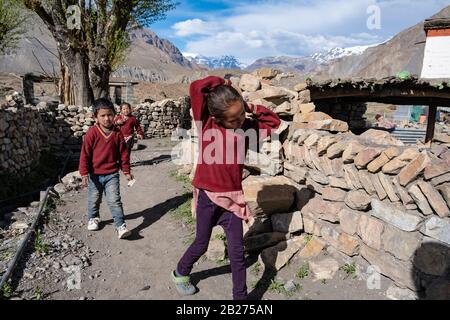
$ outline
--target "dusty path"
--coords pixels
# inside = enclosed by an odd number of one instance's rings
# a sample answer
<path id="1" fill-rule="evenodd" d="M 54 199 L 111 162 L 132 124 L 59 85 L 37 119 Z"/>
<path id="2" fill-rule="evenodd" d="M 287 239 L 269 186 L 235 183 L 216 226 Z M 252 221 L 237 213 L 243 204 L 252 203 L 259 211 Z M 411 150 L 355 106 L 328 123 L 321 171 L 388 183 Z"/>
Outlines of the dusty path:
<path id="1" fill-rule="evenodd" d="M 64 193 L 63 202 L 57 209 L 56 215 L 67 224 L 65 231 L 75 239 L 80 240 L 93 252 L 89 265 L 81 269 L 81 283 L 79 289 L 68 290 L 66 279 L 68 275 L 57 268 L 44 266 L 43 275 L 32 281 L 23 276 L 17 289 L 23 298 L 29 298 L 34 286 L 39 285 L 43 299 L 181 299 L 170 280 L 169 273 L 174 267 L 192 239 L 191 231 L 172 215 L 169 211 L 183 204 L 188 198 L 182 183 L 175 180 L 170 174 L 178 168 L 168 160 L 153 164 L 154 160 L 165 160 L 171 152 L 168 140 L 158 142 L 154 141 L 143 141 L 147 148 L 135 152 L 133 157 L 142 161 L 140 165 L 133 167 L 137 183 L 131 188 L 127 187 L 123 175 L 121 182 L 121 192 L 128 226 L 133 232 L 129 240 L 118 240 L 114 230 L 110 214 L 106 206 L 102 203 L 101 216 L 103 221 L 101 230 L 96 232 L 88 232 L 86 228 L 85 214 L 86 208 L 86 191 Z M 367 290 L 365 280 L 345 279 L 346 274 L 340 270 L 335 278 L 325 283 L 313 282 L 310 276 L 300 280 L 294 276 L 304 262 L 294 258 L 289 265 L 280 271 L 278 275 L 273 275 L 254 290 L 255 285 L 263 274 L 259 269 L 255 257 L 248 257 L 248 282 L 249 290 L 254 298 L 273 299 L 385 299 L 385 292 L 389 283 L 384 278 L 380 290 Z M 228 264 L 213 262 L 201 258 L 192 275 L 194 283 L 198 283 L 199 293 L 186 299 L 231 299 L 231 274 Z M 303 287 L 291 296 L 287 296 L 283 290 L 278 290 L 277 283 L 284 283 L 292 279 Z M 273 286 L 268 284 L 274 279 Z M 57 275 L 60 280 L 53 280 Z"/>

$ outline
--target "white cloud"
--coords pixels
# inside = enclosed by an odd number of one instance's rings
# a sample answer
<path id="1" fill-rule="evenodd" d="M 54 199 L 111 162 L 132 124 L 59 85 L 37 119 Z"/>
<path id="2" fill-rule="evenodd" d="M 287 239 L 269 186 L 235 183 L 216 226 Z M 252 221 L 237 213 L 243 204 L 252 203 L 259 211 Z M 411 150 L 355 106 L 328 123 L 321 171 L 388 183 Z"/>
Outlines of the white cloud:
<path id="1" fill-rule="evenodd" d="M 415 24 L 442 9 L 446 4 L 450 4 L 450 0 L 437 0 L 432 3 L 419 0 L 322 0 L 311 1 L 307 0 L 287 1 L 265 0 L 250 4 L 239 4 L 233 10 L 225 15 L 217 14 L 208 18 L 182 21 L 172 26 L 177 35 L 186 39 L 185 51 L 196 52 L 208 56 L 220 56 L 226 54 L 233 54 L 245 63 L 250 63 L 259 57 L 285 55 L 298 56 L 307 55 L 337 47 L 347 47 L 365 45 L 382 42 L 387 38 L 407 27 Z M 375 4 L 381 8 L 381 30 L 368 30 L 367 25 L 368 15 L 367 8 Z"/>

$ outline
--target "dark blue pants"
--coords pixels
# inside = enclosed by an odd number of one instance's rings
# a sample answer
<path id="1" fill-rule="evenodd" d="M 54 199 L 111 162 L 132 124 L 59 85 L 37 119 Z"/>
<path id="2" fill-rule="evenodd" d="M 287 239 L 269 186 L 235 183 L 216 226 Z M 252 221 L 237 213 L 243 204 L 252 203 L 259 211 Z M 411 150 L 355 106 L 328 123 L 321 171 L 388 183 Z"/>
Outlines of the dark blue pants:
<path id="1" fill-rule="evenodd" d="M 233 287 L 233 299 L 238 300 L 247 299 L 246 272 L 244 253 L 242 219 L 230 212 L 218 206 L 211 201 L 202 189 L 199 193 L 196 214 L 196 238 L 180 260 L 177 267 L 177 272 L 181 275 L 186 276 L 190 274 L 194 264 L 207 250 L 213 227 L 219 225 L 223 227 L 226 235 L 228 247 L 228 254 L 231 266 Z"/>

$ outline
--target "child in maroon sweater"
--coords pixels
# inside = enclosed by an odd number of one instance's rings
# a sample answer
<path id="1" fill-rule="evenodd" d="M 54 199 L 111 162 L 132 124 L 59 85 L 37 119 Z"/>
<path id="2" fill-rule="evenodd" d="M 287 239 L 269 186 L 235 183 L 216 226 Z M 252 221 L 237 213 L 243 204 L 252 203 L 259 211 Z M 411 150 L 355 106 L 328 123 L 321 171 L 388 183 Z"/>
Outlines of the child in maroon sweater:
<path id="1" fill-rule="evenodd" d="M 256 106 L 245 103 L 241 95 L 231 85 L 230 81 L 212 76 L 193 82 L 190 88 L 191 104 L 193 115 L 199 134 L 199 158 L 193 182 L 194 190 L 194 200 L 196 204 L 196 237 L 193 243 L 185 253 L 172 273 L 172 278 L 180 295 L 190 295 L 196 293 L 196 288 L 191 284 L 189 276 L 194 264 L 207 250 L 213 227 L 221 224 L 226 234 L 228 253 L 231 265 L 233 286 L 233 298 L 238 300 L 247 299 L 246 270 L 244 258 L 243 229 L 242 221 L 248 221 L 250 217 L 242 189 L 242 176 L 246 152 L 249 147 L 247 137 L 256 136 L 256 143 L 268 136 L 271 132 L 279 127 L 281 121 L 276 114 L 263 106 Z"/>
<path id="2" fill-rule="evenodd" d="M 124 138 L 121 132 L 113 125 L 114 113 L 114 105 L 107 99 L 101 98 L 94 102 L 93 108 L 97 123 L 88 130 L 84 138 L 80 157 L 79 170 L 82 177 L 82 183 L 83 187 L 88 187 L 88 230 L 93 231 L 99 230 L 99 225 L 100 221 L 99 212 L 103 192 L 106 196 L 107 203 L 113 217 L 119 239 L 125 238 L 131 234 L 126 227 L 120 193 L 120 181 L 119 170 L 121 169 L 130 182 L 133 178 L 130 171 L 130 158 Z"/>
<path id="3" fill-rule="evenodd" d="M 145 137 L 138 121 L 131 113 L 131 105 L 125 102 L 121 106 L 121 114 L 116 117 L 114 121 L 114 124 L 119 127 L 124 137 L 127 144 L 127 147 L 130 154 L 134 143 L 133 135 L 135 129 L 137 132 L 137 138 L 141 140 Z"/>

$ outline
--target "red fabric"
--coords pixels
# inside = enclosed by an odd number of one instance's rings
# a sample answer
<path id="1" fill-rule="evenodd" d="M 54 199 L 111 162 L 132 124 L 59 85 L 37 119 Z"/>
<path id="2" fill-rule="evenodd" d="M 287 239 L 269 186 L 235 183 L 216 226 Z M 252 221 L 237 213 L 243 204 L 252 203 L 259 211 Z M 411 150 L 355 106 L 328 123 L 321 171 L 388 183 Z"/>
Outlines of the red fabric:
<path id="1" fill-rule="evenodd" d="M 79 171 L 82 176 L 88 175 L 89 173 L 99 175 L 105 175 L 117 172 L 121 169 L 126 174 L 130 174 L 130 158 L 123 134 L 115 126 L 107 137 L 100 127 L 96 124 L 88 130 L 84 138 L 81 151 L 79 166 Z"/>
<path id="2" fill-rule="evenodd" d="M 234 148 L 234 158 L 232 163 L 204 163 L 202 156 L 207 148 L 211 141 L 200 141 L 205 131 L 213 129 L 223 137 L 223 147 L 216 150 L 224 160 L 227 154 L 231 150 L 226 150 L 226 141 L 230 134 L 228 130 L 216 123 L 209 113 L 206 103 L 206 98 L 209 91 L 221 85 L 225 85 L 225 80 L 221 78 L 213 76 L 193 82 L 190 87 L 191 105 L 194 119 L 196 123 L 201 122 L 202 126 L 202 130 L 199 134 L 200 143 L 199 158 L 194 179 L 192 183 L 196 188 L 214 192 L 221 192 L 238 191 L 242 190 L 242 173 L 244 165 L 238 160 L 238 156 L 245 156 L 237 153 L 237 144 L 236 139 L 232 145 Z M 248 109 L 252 111 L 257 119 L 246 119 L 242 127 L 243 130 L 254 129 L 259 130 L 259 139 L 261 140 L 265 138 L 278 128 L 281 122 L 277 115 L 263 106 L 258 105 L 256 106 L 250 105 Z M 246 151 L 248 146 L 246 143 Z"/>
<path id="3" fill-rule="evenodd" d="M 120 129 L 125 138 L 126 137 L 133 136 L 135 128 L 138 134 L 144 136 L 142 129 L 138 121 L 135 116 L 131 115 L 129 115 L 127 120 L 121 125 L 117 124 L 118 119 L 119 120 L 123 120 L 124 116 L 121 114 L 115 118 L 114 122 Z"/>

